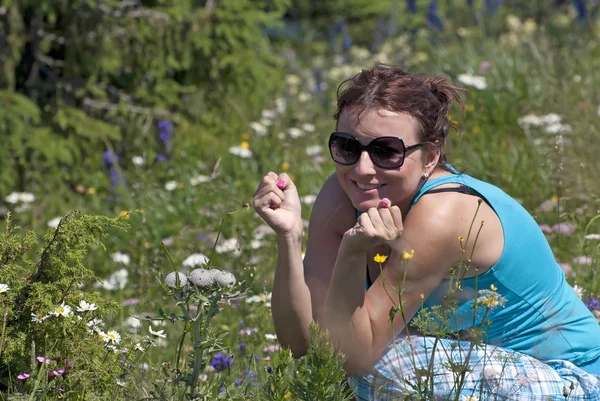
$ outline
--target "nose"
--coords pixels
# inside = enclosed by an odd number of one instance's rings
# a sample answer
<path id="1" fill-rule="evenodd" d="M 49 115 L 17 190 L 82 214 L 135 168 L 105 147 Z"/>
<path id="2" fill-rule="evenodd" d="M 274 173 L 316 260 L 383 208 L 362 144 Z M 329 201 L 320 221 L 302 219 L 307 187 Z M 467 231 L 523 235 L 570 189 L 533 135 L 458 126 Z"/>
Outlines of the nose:
<path id="1" fill-rule="evenodd" d="M 359 159 L 356 163 L 354 167 L 356 172 L 361 175 L 372 175 L 376 174 L 375 166 L 372 161 L 367 151 L 363 150 Z"/>

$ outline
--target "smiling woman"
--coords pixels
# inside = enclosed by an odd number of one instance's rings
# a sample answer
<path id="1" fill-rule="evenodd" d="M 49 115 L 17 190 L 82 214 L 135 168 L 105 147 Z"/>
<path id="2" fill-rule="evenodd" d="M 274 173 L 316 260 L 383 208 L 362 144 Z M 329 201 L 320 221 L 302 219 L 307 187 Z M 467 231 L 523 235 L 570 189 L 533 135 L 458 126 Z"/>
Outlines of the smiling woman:
<path id="1" fill-rule="evenodd" d="M 307 351 L 309 325 L 314 320 L 330 332 L 332 342 L 346 357 L 344 366 L 359 400 L 394 399 L 415 391 L 442 399 L 477 396 L 508 399 L 520 393 L 522 399 L 561 398 L 567 388 L 570 400 L 596 399 L 600 394 L 600 326 L 566 281 L 537 222 L 520 204 L 497 187 L 456 171 L 446 160 L 444 145 L 452 124 L 447 116 L 453 101 L 461 105 L 459 90 L 442 77 L 409 74 L 397 68 L 375 65 L 343 83 L 338 93 L 335 130 L 328 144 L 337 169 L 324 184 L 312 209 L 304 261 L 301 246 L 303 231 L 301 205 L 295 185 L 287 174 L 270 172 L 261 181 L 253 198 L 256 212 L 278 233 L 278 257 L 273 290 L 273 317 L 279 341 L 299 357 Z M 429 311 L 451 310 L 447 321 L 432 313 L 429 318 L 443 328 L 446 338 L 407 334 Z M 423 384 L 422 371 L 429 371 L 436 378 Z M 492 383 L 490 369 L 503 376 Z"/>

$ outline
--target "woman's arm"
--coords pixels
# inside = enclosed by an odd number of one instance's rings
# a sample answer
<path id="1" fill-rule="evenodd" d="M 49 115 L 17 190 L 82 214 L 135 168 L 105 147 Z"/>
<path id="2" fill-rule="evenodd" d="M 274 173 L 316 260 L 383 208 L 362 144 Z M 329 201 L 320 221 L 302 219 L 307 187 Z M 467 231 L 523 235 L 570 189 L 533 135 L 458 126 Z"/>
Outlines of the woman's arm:
<path id="1" fill-rule="evenodd" d="M 346 356 L 345 367 L 348 374 L 353 375 L 366 371 L 372 367 L 387 346 L 406 326 L 399 313 L 391 323 L 389 316 L 391 308 L 403 301 L 404 316 L 408 322 L 419 308 L 423 297 L 427 297 L 440 282 L 454 260 L 459 260 L 461 254 L 457 239 L 460 231 L 457 222 L 456 204 L 441 205 L 431 199 L 423 199 L 412 209 L 410 214 L 403 223 L 404 227 L 381 274 L 368 291 L 364 291 L 364 251 L 358 250 L 356 246 L 346 246 L 352 242 L 343 240 L 326 298 L 323 324 L 328 330 L 336 348 Z M 401 260 L 400 250 L 414 250 L 414 257 L 409 260 Z M 392 287 L 402 287 L 402 301 Z"/>
<path id="2" fill-rule="evenodd" d="M 306 254 L 303 263 L 301 255 L 301 245 L 302 235 L 290 236 L 278 235 L 278 256 L 272 298 L 272 313 L 276 332 L 280 343 L 285 347 L 289 347 L 296 358 L 305 353 L 309 343 L 309 325 L 313 320 L 319 321 L 343 232 L 354 224 L 352 205 L 339 185 L 336 178 L 333 174 L 327 179 L 319 193 L 312 210 L 310 219 Z M 363 257 L 363 276 L 365 267 L 365 261 Z"/>

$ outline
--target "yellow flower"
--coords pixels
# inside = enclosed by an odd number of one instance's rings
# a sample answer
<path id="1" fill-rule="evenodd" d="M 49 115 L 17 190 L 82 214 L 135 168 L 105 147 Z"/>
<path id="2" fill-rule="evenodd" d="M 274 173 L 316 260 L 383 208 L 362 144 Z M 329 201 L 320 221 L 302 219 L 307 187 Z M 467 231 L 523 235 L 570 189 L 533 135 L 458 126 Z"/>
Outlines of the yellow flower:
<path id="1" fill-rule="evenodd" d="M 424 300 L 424 295 L 422 292 L 420 295 L 421 300 Z"/>
<path id="2" fill-rule="evenodd" d="M 290 170 L 289 169 L 290 166 L 288 162 L 283 162 L 281 166 L 281 169 L 284 171 Z"/>
<path id="3" fill-rule="evenodd" d="M 487 307 L 491 309 L 492 308 L 494 308 L 499 305 L 499 301 L 495 299 L 491 298 L 487 298 L 481 301 Z"/>
<path id="4" fill-rule="evenodd" d="M 492 289 L 490 290 L 497 291 L 497 288 L 493 283 L 490 288 Z"/>
<path id="5" fill-rule="evenodd" d="M 461 243 L 462 242 L 464 241 L 464 238 L 461 236 L 459 236 L 458 239 Z"/>
<path id="6" fill-rule="evenodd" d="M 250 139 L 250 134 L 248 132 L 244 132 L 242 135 L 242 137 L 245 141 Z"/>
<path id="7" fill-rule="evenodd" d="M 246 141 L 242 141 L 239 146 L 242 148 L 247 149 L 249 149 L 249 143 Z"/>
<path id="8" fill-rule="evenodd" d="M 467 104 L 465 107 L 466 111 L 473 111 L 475 108 L 476 107 L 472 104 Z"/>
<path id="9" fill-rule="evenodd" d="M 412 259 L 414 256 L 414 249 L 409 252 L 405 251 L 404 251 L 402 255 L 402 259 L 407 260 Z"/>
<path id="10" fill-rule="evenodd" d="M 375 258 L 374 256 L 374 261 L 377 263 L 384 263 L 388 257 L 389 256 L 384 255 L 376 254 Z"/>
<path id="11" fill-rule="evenodd" d="M 144 242 L 144 246 L 146 249 L 150 248 L 150 243 L 147 241 Z"/>
<path id="12" fill-rule="evenodd" d="M 558 202 L 559 199 L 557 195 L 553 195 L 551 198 L 552 201 L 554 202 Z"/>
<path id="13" fill-rule="evenodd" d="M 480 128 L 479 126 L 475 126 L 472 128 L 472 132 L 475 134 L 479 132 L 480 132 Z"/>
<path id="14" fill-rule="evenodd" d="M 291 392 L 288 391 L 283 397 L 285 399 L 290 399 L 292 395 L 291 396 Z"/>
<path id="15" fill-rule="evenodd" d="M 92 195 L 94 195 L 96 191 L 95 188 L 91 187 L 87 189 L 87 194 Z"/>
<path id="16" fill-rule="evenodd" d="M 124 210 L 119 213 L 119 217 L 124 218 L 126 220 L 130 219 L 129 218 L 129 212 Z"/>

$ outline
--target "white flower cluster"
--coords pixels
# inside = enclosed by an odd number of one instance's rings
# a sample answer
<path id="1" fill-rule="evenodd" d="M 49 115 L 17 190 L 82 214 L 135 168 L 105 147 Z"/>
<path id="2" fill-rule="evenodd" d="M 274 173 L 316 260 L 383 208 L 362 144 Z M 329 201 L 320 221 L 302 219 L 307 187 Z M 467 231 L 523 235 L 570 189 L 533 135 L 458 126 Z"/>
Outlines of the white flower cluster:
<path id="1" fill-rule="evenodd" d="M 124 289 L 128 282 L 128 271 L 125 269 L 120 269 L 114 273 L 105 280 L 98 281 L 94 285 L 95 288 L 101 288 L 112 291 L 113 290 Z"/>
<path id="2" fill-rule="evenodd" d="M 482 76 L 467 74 L 469 73 L 464 73 L 466 74 L 461 74 L 457 76 L 458 81 L 465 85 L 473 87 L 479 90 L 483 90 L 487 88 L 486 78 Z"/>
<path id="3" fill-rule="evenodd" d="M 554 135 L 559 134 L 569 134 L 573 131 L 569 124 L 563 124 L 560 116 L 554 113 L 540 116 L 531 113 L 521 117 L 517 121 L 520 127 L 527 131 L 532 127 L 540 127 L 545 133 Z"/>
<path id="4" fill-rule="evenodd" d="M 33 194 L 25 192 L 12 192 L 12 193 L 8 195 L 5 199 L 7 203 L 14 204 L 21 203 L 26 205 L 31 203 L 35 201 L 35 197 Z"/>

